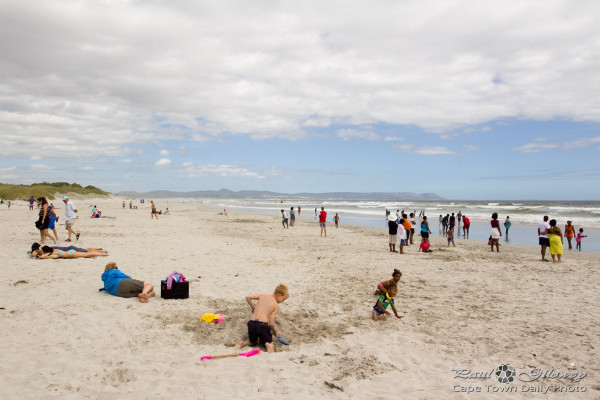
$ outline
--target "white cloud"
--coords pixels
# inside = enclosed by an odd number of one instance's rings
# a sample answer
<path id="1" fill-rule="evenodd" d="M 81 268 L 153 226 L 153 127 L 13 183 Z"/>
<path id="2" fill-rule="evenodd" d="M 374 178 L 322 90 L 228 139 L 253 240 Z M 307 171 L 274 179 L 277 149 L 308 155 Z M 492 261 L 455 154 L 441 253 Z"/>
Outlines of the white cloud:
<path id="1" fill-rule="evenodd" d="M 599 3 L 548 2 L 541 8 L 539 1 L 507 2 L 448 2 L 444 0 L 421 2 L 290 2 L 274 7 L 272 2 L 250 4 L 235 1 L 225 6 L 216 2 L 85 2 L 76 7 L 69 2 L 30 1 L 5 1 L 0 19 L 4 44 L 0 67 L 4 77 L 0 90 L 0 110 L 0 133 L 0 157 L 10 151 L 25 154 L 35 138 L 45 134 L 56 139 L 49 147 L 50 155 L 128 155 L 128 145 L 176 137 L 202 141 L 225 132 L 261 139 L 272 137 L 296 139 L 310 135 L 306 128 L 327 127 L 340 121 L 355 126 L 378 123 L 414 125 L 437 133 L 503 118 L 548 120 L 554 118 L 600 122 L 596 100 L 600 85 L 596 77 L 599 62 L 595 55 Z"/>
<path id="2" fill-rule="evenodd" d="M 560 146 L 556 144 L 546 143 L 537 142 L 535 143 L 531 143 L 523 145 L 518 147 L 512 148 L 512 151 L 527 153 L 538 153 L 546 150 L 553 149 Z"/>
<path id="3" fill-rule="evenodd" d="M 567 142 L 563 143 L 564 149 L 571 150 L 581 148 L 593 147 L 598 148 L 600 145 L 600 135 L 599 137 L 585 138 L 576 138 Z"/>
<path id="4" fill-rule="evenodd" d="M 475 151 L 479 149 L 479 146 L 475 145 L 465 145 L 464 148 L 468 151 Z"/>
<path id="5" fill-rule="evenodd" d="M 553 149 L 563 149 L 569 151 L 584 148 L 600 148 L 600 136 L 596 137 L 573 137 L 571 135 L 567 135 L 572 137 L 567 141 L 558 143 L 546 143 L 550 139 L 547 137 L 541 137 L 535 138 L 533 143 L 529 143 L 524 145 L 512 148 L 511 150 L 514 151 L 526 153 L 537 153 Z"/>
<path id="6" fill-rule="evenodd" d="M 384 139 L 384 141 L 402 141 L 406 139 L 404 137 L 392 136 L 386 136 Z"/>
<path id="7" fill-rule="evenodd" d="M 153 165 L 158 166 L 167 166 L 171 164 L 171 160 L 164 158 L 163 158 L 159 160 Z"/>
<path id="8" fill-rule="evenodd" d="M 439 146 L 428 146 L 426 147 L 422 147 L 415 150 L 415 153 L 423 155 L 445 155 L 449 154 L 451 155 L 456 154 L 455 152 L 447 148 Z"/>
<path id="9" fill-rule="evenodd" d="M 250 170 L 246 168 L 230 165 L 219 165 L 210 164 L 203 166 L 189 166 L 183 169 L 191 177 L 195 177 L 205 175 L 215 175 L 225 177 L 241 177 L 262 179 L 265 177 L 259 173 Z"/>
<path id="10" fill-rule="evenodd" d="M 53 170 L 55 168 L 42 164 L 34 164 L 32 165 L 31 165 L 30 169 L 34 171 L 41 171 L 41 172 Z"/>
<path id="11" fill-rule="evenodd" d="M 411 151 L 414 147 L 415 146 L 411 144 L 408 144 L 404 145 L 400 145 L 396 146 L 396 149 L 403 152 L 407 152 Z"/>
<path id="12" fill-rule="evenodd" d="M 352 138 L 356 138 L 370 140 L 378 140 L 380 136 L 372 131 L 368 130 L 343 129 L 336 132 L 336 136 L 345 140 L 348 140 Z"/>
<path id="13" fill-rule="evenodd" d="M 169 151 L 164 149 L 160 151 L 159 154 L 163 156 L 167 156 L 169 155 Z"/>
<path id="14" fill-rule="evenodd" d="M 399 145 L 394 148 L 402 152 L 418 154 L 423 155 L 453 155 L 457 153 L 447 148 L 438 146 L 427 146 L 417 147 L 411 144 L 406 145 Z"/>

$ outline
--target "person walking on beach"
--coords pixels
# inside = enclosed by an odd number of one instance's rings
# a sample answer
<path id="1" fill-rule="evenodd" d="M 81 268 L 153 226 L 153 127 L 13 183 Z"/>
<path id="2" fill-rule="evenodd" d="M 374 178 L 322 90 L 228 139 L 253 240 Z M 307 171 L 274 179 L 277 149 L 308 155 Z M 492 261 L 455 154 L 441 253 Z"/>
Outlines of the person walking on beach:
<path id="1" fill-rule="evenodd" d="M 460 210 L 457 215 L 458 227 L 458 235 L 460 236 L 461 223 L 462 219 L 462 213 Z"/>
<path id="2" fill-rule="evenodd" d="M 45 197 L 41 197 L 37 199 L 38 205 L 40 208 L 38 221 L 36 223 L 36 227 L 40 230 L 41 240 L 41 244 L 44 245 L 45 243 L 45 238 L 48 237 L 53 240 L 56 245 L 56 239 L 50 234 L 48 232 L 50 221 L 50 214 L 48 210 L 49 205 Z"/>
<path id="3" fill-rule="evenodd" d="M 451 242 L 452 244 L 452 246 L 455 247 L 454 236 L 454 231 L 453 229 L 449 229 L 447 233 L 448 248 L 450 245 Z"/>
<path id="4" fill-rule="evenodd" d="M 68 237 L 67 242 L 71 242 L 71 236 L 73 233 L 76 237 L 76 240 L 78 240 L 80 236 L 80 232 L 75 232 L 72 227 L 75 223 L 77 218 L 78 218 L 76 214 L 78 211 L 74 203 L 70 201 L 68 196 L 63 196 L 63 201 L 65 204 L 65 227 L 68 232 Z"/>
<path id="5" fill-rule="evenodd" d="M 293 227 L 295 223 L 295 212 L 294 207 L 291 207 L 290 210 L 290 223 L 289 225 Z"/>
<path id="6" fill-rule="evenodd" d="M 572 251 L 572 245 L 571 241 L 574 236 L 574 232 L 575 230 L 573 224 L 572 226 L 572 221 L 568 220 L 566 225 L 565 226 L 564 236 L 567 238 L 568 244 L 568 249 Z"/>
<path id="7" fill-rule="evenodd" d="M 125 201 L 123 201 L 122 206 L 123 209 L 125 209 L 126 205 Z"/>
<path id="8" fill-rule="evenodd" d="M 508 236 L 508 232 L 511 225 L 511 221 L 509 220 L 509 216 L 507 216 L 505 221 L 504 224 L 506 235 L 507 236 Z"/>
<path id="9" fill-rule="evenodd" d="M 58 241 L 58 237 L 56 227 L 56 222 L 57 222 L 59 218 L 55 213 L 53 204 L 50 204 L 48 208 L 48 212 L 50 215 L 50 220 L 48 228 L 50 231 L 51 229 L 54 234 L 54 236 Z"/>
<path id="10" fill-rule="evenodd" d="M 499 239 L 501 236 L 501 232 L 497 213 L 493 213 L 492 215 L 491 226 L 491 237 L 490 242 L 491 250 L 493 253 L 494 244 L 496 247 L 496 251 L 499 252 Z"/>
<path id="11" fill-rule="evenodd" d="M 284 209 L 281 209 L 282 219 L 283 230 L 284 229 L 289 229 L 288 221 L 288 217 Z"/>
<path id="12" fill-rule="evenodd" d="M 321 230 L 321 237 L 325 236 L 326 238 L 326 220 L 327 214 L 324 210 L 324 209 L 323 205 L 321 208 L 321 212 L 319 214 L 319 222 Z"/>
<path id="13" fill-rule="evenodd" d="M 29 200 L 29 209 L 30 211 L 33 210 L 33 206 L 35 202 L 35 200 L 33 196 L 31 196 Z"/>
<path id="14" fill-rule="evenodd" d="M 337 212 L 336 215 L 335 214 L 334 219 L 335 227 L 338 228 L 340 218 L 339 220 L 339 217 Z"/>
<path id="15" fill-rule="evenodd" d="M 153 200 L 151 200 L 151 218 L 152 220 L 155 216 L 158 221 L 158 213 L 155 204 Z"/>
<path id="16" fill-rule="evenodd" d="M 538 224 L 538 228 L 539 244 L 541 247 L 541 261 L 549 262 L 549 260 L 545 259 L 546 249 L 550 245 L 548 237 L 548 230 L 551 226 L 547 223 L 549 218 L 547 215 L 543 217 L 543 221 Z"/>
<path id="17" fill-rule="evenodd" d="M 561 260 L 561 256 L 563 253 L 563 236 L 561 231 L 557 224 L 555 218 L 549 221 L 550 228 L 548 231 L 549 245 L 549 249 L 553 262 L 555 262 L 557 256 L 558 262 L 562 262 Z"/>

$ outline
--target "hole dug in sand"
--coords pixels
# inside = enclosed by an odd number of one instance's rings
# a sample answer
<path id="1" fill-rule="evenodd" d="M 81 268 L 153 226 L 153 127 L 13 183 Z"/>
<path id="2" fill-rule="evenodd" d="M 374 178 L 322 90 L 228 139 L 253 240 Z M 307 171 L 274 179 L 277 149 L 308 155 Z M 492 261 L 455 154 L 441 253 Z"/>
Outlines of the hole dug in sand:
<path id="1" fill-rule="evenodd" d="M 212 345 L 221 343 L 227 346 L 234 346 L 238 341 L 247 337 L 247 323 L 252 315 L 245 303 L 216 300 L 208 300 L 208 305 L 195 311 L 180 311 L 171 315 L 160 315 L 156 317 L 165 325 L 182 324 L 182 329 L 193 334 L 193 341 L 199 344 L 208 344 Z M 281 310 L 278 314 L 275 323 L 283 338 L 294 344 L 306 344 L 315 343 L 322 339 L 336 340 L 344 335 L 351 334 L 352 323 L 346 322 L 339 323 L 331 321 L 325 316 L 313 311 L 294 312 L 289 310 Z M 225 314 L 228 318 L 221 324 L 207 324 L 200 319 L 205 312 Z M 274 340 L 274 344 L 279 351 L 290 348 Z"/>

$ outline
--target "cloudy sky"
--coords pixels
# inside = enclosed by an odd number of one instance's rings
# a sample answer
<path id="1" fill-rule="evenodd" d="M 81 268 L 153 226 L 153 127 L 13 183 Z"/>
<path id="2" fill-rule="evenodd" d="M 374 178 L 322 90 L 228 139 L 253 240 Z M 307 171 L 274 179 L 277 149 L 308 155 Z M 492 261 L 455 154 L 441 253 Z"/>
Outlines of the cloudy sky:
<path id="1" fill-rule="evenodd" d="M 598 200 L 600 194 L 600 1 L 429 1 L 301 1 L 105 0 L 0 0 L 0 183 L 30 183 L 44 181 L 69 181 L 113 191 L 251 189 L 288 192 L 367 191 L 434 192 L 447 199 L 539 199 Z"/>

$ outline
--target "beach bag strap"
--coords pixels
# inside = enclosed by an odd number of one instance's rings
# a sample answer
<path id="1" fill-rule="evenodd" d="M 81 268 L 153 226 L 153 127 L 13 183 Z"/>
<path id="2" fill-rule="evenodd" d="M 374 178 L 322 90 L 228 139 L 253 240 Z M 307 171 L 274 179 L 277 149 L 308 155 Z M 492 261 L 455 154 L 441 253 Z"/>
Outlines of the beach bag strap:
<path id="1" fill-rule="evenodd" d="M 178 271 L 173 271 L 167 278 L 166 280 L 167 284 L 167 289 L 170 290 L 171 290 L 172 286 L 173 278 L 176 274 L 180 275 L 180 282 L 185 282 L 186 280 L 185 276 L 183 274 L 176 272 Z"/>

